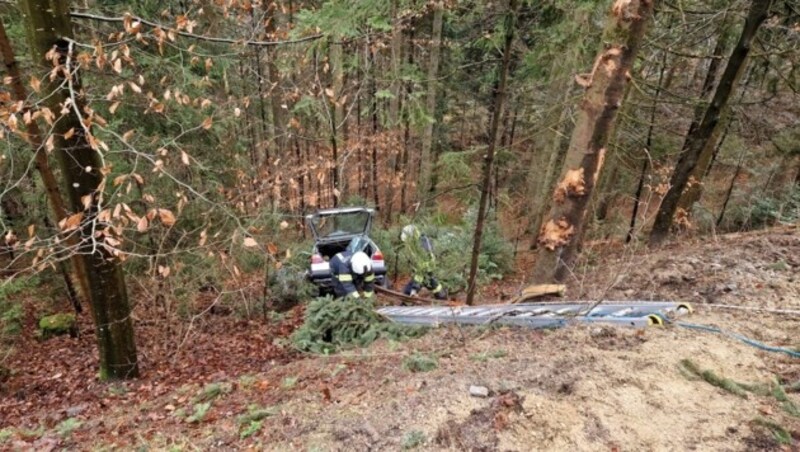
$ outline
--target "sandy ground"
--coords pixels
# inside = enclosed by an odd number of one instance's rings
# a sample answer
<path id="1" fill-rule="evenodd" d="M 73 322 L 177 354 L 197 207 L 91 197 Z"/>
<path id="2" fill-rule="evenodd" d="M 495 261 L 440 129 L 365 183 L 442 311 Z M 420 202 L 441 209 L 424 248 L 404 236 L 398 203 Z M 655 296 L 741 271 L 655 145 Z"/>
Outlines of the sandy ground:
<path id="1" fill-rule="evenodd" d="M 672 325 L 639 329 L 575 325 L 550 332 L 505 328 L 488 329 L 447 327 L 405 343 L 381 341 L 368 348 L 329 356 L 296 356 L 288 362 L 208 376 L 146 398 L 130 398 L 108 406 L 102 415 L 76 415 L 82 424 L 68 435 L 59 435 L 53 426 L 34 438 L 15 433 L 4 445 L 13 449 L 59 447 L 86 449 L 144 446 L 149 449 L 370 450 L 794 450 L 800 442 L 800 419 L 785 409 L 786 402 L 771 395 L 736 395 L 686 372 L 680 363 L 687 358 L 701 369 L 742 383 L 789 384 L 800 380 L 800 359 L 764 351 L 725 336 Z M 570 287 L 570 296 L 586 299 L 602 295 L 609 299 L 669 299 L 692 302 L 696 309 L 685 321 L 721 327 L 776 346 L 799 347 L 800 317 L 721 309 L 708 303 L 800 310 L 800 235 L 796 227 L 673 245 L 654 253 L 622 251 L 586 263 L 595 268 Z M 225 385 L 200 422 L 186 422 L 206 381 Z M 271 409 L 256 432 L 244 439 L 242 415 L 255 407 Z M 412 372 L 403 365 L 419 354 L 436 360 L 437 368 L 426 372 Z M 486 386 L 489 397 L 470 396 L 470 385 Z M 775 426 L 782 427 L 790 438 L 780 443 Z M 788 393 L 789 401 L 800 405 L 800 394 Z M 144 383 L 133 383 L 128 390 L 139 391 Z"/>

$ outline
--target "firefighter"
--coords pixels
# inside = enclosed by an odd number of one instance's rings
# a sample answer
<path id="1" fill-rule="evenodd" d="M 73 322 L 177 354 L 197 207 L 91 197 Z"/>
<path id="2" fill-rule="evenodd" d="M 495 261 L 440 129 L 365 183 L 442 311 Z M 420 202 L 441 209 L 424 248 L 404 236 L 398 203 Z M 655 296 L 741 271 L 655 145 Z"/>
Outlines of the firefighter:
<path id="1" fill-rule="evenodd" d="M 447 292 L 434 276 L 435 266 L 435 257 L 433 253 L 433 247 L 431 239 L 425 235 L 420 234 L 419 230 L 413 225 L 407 225 L 402 229 L 400 237 L 402 244 L 401 253 L 410 264 L 412 268 L 412 277 L 404 289 L 404 294 L 411 296 L 416 296 L 423 287 L 431 291 L 436 299 L 443 300 L 447 298 Z"/>
<path id="2" fill-rule="evenodd" d="M 362 251 L 352 252 L 348 249 L 335 255 L 330 261 L 330 266 L 332 274 L 334 293 L 337 298 L 363 298 L 369 300 L 374 298 L 374 291 L 375 275 L 372 270 L 372 262 L 369 256 Z"/>

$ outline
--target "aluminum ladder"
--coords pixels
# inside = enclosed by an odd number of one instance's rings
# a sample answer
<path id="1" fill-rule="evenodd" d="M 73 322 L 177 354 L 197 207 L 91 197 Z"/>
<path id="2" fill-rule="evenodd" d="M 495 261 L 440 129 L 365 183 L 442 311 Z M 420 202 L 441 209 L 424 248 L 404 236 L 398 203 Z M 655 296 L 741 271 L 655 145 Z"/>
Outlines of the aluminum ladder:
<path id="1" fill-rule="evenodd" d="M 436 326 L 443 324 L 459 324 L 482 325 L 494 324 L 513 325 L 531 328 L 557 328 L 572 322 L 595 323 L 609 323 L 623 326 L 644 327 L 651 325 L 663 325 L 667 319 L 692 312 L 690 304 L 670 302 L 637 302 L 614 301 L 598 303 L 592 302 L 536 303 L 472 306 L 393 306 L 378 308 L 377 312 L 394 322 L 402 324 Z"/>

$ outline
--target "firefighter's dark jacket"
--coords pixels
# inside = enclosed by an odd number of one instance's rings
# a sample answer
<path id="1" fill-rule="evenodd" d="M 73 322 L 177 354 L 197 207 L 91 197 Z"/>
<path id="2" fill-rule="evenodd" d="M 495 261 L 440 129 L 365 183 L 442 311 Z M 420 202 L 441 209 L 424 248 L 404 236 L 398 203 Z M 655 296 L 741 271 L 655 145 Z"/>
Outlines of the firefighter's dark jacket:
<path id="1" fill-rule="evenodd" d="M 374 295 L 375 274 L 370 270 L 361 275 L 357 275 L 352 271 L 351 260 L 353 254 L 347 251 L 336 254 L 330 261 L 330 266 L 332 275 L 334 292 L 336 297 L 339 298 L 348 296 L 358 298 L 362 296 L 359 294 L 358 289 L 362 290 L 364 298 L 372 298 Z"/>

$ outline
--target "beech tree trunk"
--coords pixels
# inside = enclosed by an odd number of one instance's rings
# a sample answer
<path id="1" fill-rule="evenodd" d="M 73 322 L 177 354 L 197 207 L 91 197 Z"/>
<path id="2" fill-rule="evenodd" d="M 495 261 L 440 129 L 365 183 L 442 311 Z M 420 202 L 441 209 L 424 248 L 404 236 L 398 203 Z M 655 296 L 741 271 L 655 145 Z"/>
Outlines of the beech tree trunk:
<path id="1" fill-rule="evenodd" d="M 579 243 L 586 220 L 589 203 L 604 162 L 607 144 L 623 97 L 629 74 L 653 12 L 654 0 L 616 0 L 613 5 L 609 24 L 605 32 L 604 47 L 599 54 L 588 80 L 583 83 L 586 89 L 567 153 L 561 176 L 553 194 L 553 199 L 547 221 L 539 231 L 534 273 L 534 281 L 539 282 L 563 281 L 570 272 L 578 251 Z"/>
<path id="2" fill-rule="evenodd" d="M 54 152 L 59 161 L 70 203 L 71 214 L 83 213 L 80 227 L 80 241 L 77 251 L 83 256 L 88 271 L 89 295 L 99 350 L 101 379 L 123 379 L 137 377 L 139 373 L 134 334 L 123 271 L 117 260 L 101 245 L 96 243 L 104 235 L 103 226 L 97 216 L 102 199 L 103 163 L 98 151 L 92 148 L 89 134 L 77 112 L 84 112 L 78 77 L 72 75 L 76 69 L 69 64 L 73 60 L 71 40 L 73 36 L 67 0 L 20 0 L 19 5 L 25 20 L 33 59 L 46 71 L 52 70 L 53 65 L 47 58 L 48 53 L 55 50 L 64 69 L 52 80 L 48 76 L 41 85 L 47 95 L 42 102 L 53 112 L 60 112 L 69 98 L 75 104 L 53 125 Z M 63 138 L 71 128 L 75 133 L 68 139 Z M 102 234 L 99 239 L 94 232 Z"/>
<path id="3" fill-rule="evenodd" d="M 715 135 L 721 114 L 727 104 L 734 87 L 745 65 L 752 41 L 762 23 L 766 20 L 771 0 L 753 0 L 740 37 L 729 59 L 711 102 L 706 109 L 701 122 L 695 130 L 687 136 L 680 156 L 670 180 L 670 187 L 665 195 L 655 219 L 649 242 L 651 246 L 660 245 L 669 234 L 675 214 L 678 210 L 680 199 L 699 161 L 701 155 Z"/>
<path id="4" fill-rule="evenodd" d="M 508 10 L 506 15 L 504 29 L 504 45 L 500 71 L 494 94 L 494 105 L 489 132 L 489 144 L 484 160 L 481 194 L 474 235 L 466 300 L 466 305 L 472 305 L 474 300 L 478 267 L 478 263 L 487 208 L 489 200 L 495 152 L 499 139 L 500 125 L 505 103 L 507 82 L 510 64 L 517 9 L 517 0 L 509 0 Z"/>
<path id="5" fill-rule="evenodd" d="M 444 4 L 443 0 L 439 0 L 434 3 L 431 50 L 427 76 L 428 88 L 426 96 L 426 114 L 433 118 L 435 114 L 438 80 L 437 82 L 440 54 L 442 28 L 443 20 Z M 431 154 L 433 145 L 433 133 L 434 123 L 431 119 L 425 126 L 422 138 L 420 158 L 420 167 L 418 179 L 417 196 L 419 202 L 424 203 L 429 194 L 431 184 L 432 164 Z M 421 204 L 420 207 L 425 207 Z"/>

